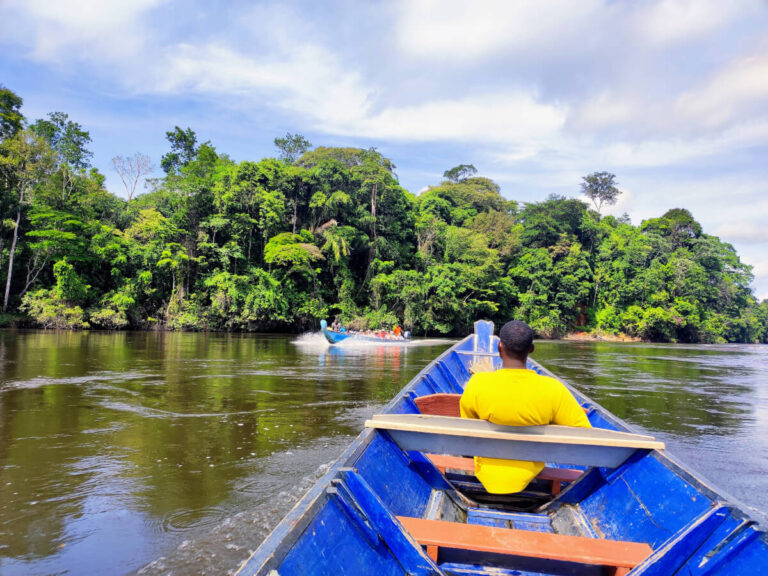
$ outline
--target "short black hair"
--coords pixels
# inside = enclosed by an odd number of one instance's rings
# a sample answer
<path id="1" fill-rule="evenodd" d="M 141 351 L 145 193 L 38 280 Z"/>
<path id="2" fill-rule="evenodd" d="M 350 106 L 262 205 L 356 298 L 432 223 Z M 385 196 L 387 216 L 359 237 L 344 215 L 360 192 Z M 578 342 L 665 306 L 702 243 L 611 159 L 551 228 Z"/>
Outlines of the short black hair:
<path id="1" fill-rule="evenodd" d="M 526 323 L 518 320 L 513 320 L 504 324 L 499 333 L 500 340 L 504 347 L 509 353 L 516 354 L 527 354 L 533 344 L 534 332 Z"/>

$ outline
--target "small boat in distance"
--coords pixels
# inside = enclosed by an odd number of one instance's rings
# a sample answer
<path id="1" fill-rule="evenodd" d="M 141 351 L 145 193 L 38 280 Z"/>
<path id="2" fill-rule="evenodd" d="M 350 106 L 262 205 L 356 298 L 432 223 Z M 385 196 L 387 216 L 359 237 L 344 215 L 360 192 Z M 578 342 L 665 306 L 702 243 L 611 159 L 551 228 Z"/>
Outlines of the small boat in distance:
<path id="1" fill-rule="evenodd" d="M 474 332 L 432 361 L 383 410 L 365 422 L 365 429 L 237 571 L 237 576 L 377 576 L 381 575 L 458 576 L 596 576 L 707 576 L 768 575 L 768 534 L 734 502 L 667 454 L 663 443 L 637 431 L 567 383 L 587 415 L 593 428 L 553 426 L 503 426 L 459 417 L 459 398 L 472 374 L 501 368 L 492 322 L 477 321 Z M 509 495 L 489 494 L 475 476 L 474 456 L 548 462 L 542 471 L 523 492 Z M 554 378 L 546 368 L 529 359 L 528 369 Z"/>
<path id="2" fill-rule="evenodd" d="M 383 331 L 381 332 L 387 335 L 383 336 L 379 335 L 375 332 L 369 334 L 358 332 L 342 330 L 333 330 L 329 328 L 326 320 L 321 320 L 321 331 L 330 344 L 337 344 L 346 340 L 351 340 L 363 342 L 380 343 L 399 343 L 404 344 L 410 342 L 410 332 L 404 332 L 404 336 L 397 336 Z"/>

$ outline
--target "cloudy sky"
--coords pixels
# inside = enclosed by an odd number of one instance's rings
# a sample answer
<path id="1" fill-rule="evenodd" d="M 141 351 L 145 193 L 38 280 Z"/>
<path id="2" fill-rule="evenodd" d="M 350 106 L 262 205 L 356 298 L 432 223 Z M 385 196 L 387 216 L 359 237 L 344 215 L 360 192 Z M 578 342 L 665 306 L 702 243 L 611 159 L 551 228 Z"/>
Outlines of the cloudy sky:
<path id="1" fill-rule="evenodd" d="M 401 183 L 414 193 L 439 181 L 444 169 L 468 162 L 501 184 L 504 195 L 522 202 L 542 200 L 551 193 L 578 196 L 580 177 L 593 171 L 613 171 L 624 193 L 612 213 L 628 212 L 634 224 L 678 206 L 690 209 L 706 231 L 734 244 L 745 261 L 754 266 L 756 295 L 768 298 L 768 33 L 768 2 L 755 0 L 649 0 L 645 2 L 596 0 L 409 1 L 241 2 L 138 0 L 0 0 L 0 82 L 24 97 L 24 114 L 33 120 L 51 111 L 63 110 L 92 133 L 95 164 L 106 174 L 109 188 L 120 193 L 119 180 L 109 167 L 114 155 L 147 152 L 157 163 L 168 146 L 163 134 L 175 125 L 188 126 L 238 161 L 274 155 L 273 138 L 288 131 L 303 133 L 315 145 L 375 146 L 395 162 Z"/>

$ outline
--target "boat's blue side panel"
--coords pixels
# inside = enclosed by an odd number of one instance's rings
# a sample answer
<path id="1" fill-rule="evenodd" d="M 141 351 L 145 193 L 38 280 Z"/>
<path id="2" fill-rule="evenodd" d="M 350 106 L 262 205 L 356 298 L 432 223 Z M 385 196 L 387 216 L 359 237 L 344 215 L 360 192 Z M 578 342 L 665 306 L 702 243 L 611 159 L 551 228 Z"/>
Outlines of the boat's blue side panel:
<path id="1" fill-rule="evenodd" d="M 634 570 L 632 574 L 638 576 L 665 576 L 676 574 L 692 576 L 697 575 L 705 575 L 768 574 L 768 564 L 765 560 L 767 552 L 765 536 L 755 529 L 751 522 L 746 521 L 727 507 L 716 506 L 685 527 Z"/>
<path id="2" fill-rule="evenodd" d="M 383 542 L 378 541 L 374 544 L 361 527 L 355 524 L 338 502 L 331 500 L 316 516 L 305 532 L 306 537 L 299 538 L 280 565 L 279 572 L 280 576 L 325 576 L 331 574 L 345 575 L 398 576 L 406 573 Z"/>
<path id="3" fill-rule="evenodd" d="M 423 514 L 432 489 L 423 477 L 411 466 L 411 462 L 401 449 L 384 434 L 377 434 L 367 449 L 356 462 L 350 463 L 366 481 L 393 514 L 416 517 Z"/>
<path id="4" fill-rule="evenodd" d="M 610 539 L 646 542 L 655 547 L 663 543 L 683 526 L 710 508 L 712 502 L 688 483 L 682 481 L 651 453 L 615 471 L 608 471 L 606 481 L 580 503 L 581 510 L 599 533 Z"/>
<path id="5" fill-rule="evenodd" d="M 768 575 L 768 544 L 765 533 L 759 531 L 754 527 L 749 527 L 736 538 L 730 541 L 708 558 L 706 562 L 702 561 L 690 562 L 686 567 L 688 571 L 682 573 L 691 576 L 727 576 L 738 575 L 761 576 Z"/>

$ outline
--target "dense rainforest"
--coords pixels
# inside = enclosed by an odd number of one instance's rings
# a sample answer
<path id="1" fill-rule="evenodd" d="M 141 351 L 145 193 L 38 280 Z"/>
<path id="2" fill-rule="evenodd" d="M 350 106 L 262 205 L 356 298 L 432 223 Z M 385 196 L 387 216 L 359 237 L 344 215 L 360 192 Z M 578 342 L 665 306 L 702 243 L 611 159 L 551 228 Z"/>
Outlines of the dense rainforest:
<path id="1" fill-rule="evenodd" d="M 687 209 L 677 208 L 633 226 L 628 217 L 602 216 L 599 211 L 619 194 L 610 173 L 591 173 L 580 184 L 586 200 L 557 196 L 524 204 L 505 198 L 496 182 L 478 175 L 471 164 L 447 170 L 442 180 L 416 196 L 399 185 L 394 164 L 375 149 L 313 147 L 300 134 L 275 139 L 277 158 L 236 162 L 188 129 L 168 131 L 169 150 L 160 163 L 165 176 L 147 180 L 147 192 L 136 194 L 137 185 L 153 166 L 144 154 L 112 161 L 127 190 L 123 199 L 105 189 L 105 176 L 90 165 L 90 134 L 62 112 L 31 122 L 22 117 L 22 98 L 0 85 L 0 287 L 4 288 L 0 323 L 54 328 L 293 331 L 316 328 L 320 318 L 335 318 L 358 328 L 390 326 L 398 321 L 417 334 L 467 334 L 476 318 L 527 320 L 541 337 L 558 337 L 574 330 L 627 335 L 655 341 L 700 342 L 768 342 L 768 301 L 758 303 L 750 290 L 751 272 L 731 245 L 705 233 Z"/>

